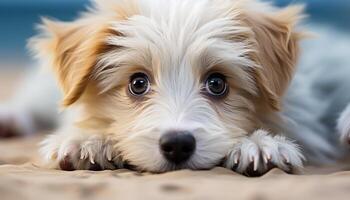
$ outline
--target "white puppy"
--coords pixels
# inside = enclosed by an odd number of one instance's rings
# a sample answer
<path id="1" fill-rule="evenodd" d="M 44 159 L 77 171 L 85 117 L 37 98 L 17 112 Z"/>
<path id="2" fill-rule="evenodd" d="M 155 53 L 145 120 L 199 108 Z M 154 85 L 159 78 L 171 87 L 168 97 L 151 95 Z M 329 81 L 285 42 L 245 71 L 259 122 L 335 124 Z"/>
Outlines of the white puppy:
<path id="1" fill-rule="evenodd" d="M 302 6 L 293 6 L 278 10 L 269 4 L 251 0 L 96 0 L 88 11 L 72 22 L 64 22 L 44 20 L 40 28 L 41 34 L 31 40 L 30 45 L 44 67 L 52 66 L 63 92 L 63 115 L 52 120 L 44 116 L 54 112 L 59 98 L 50 94 L 55 89 L 38 77 L 31 91 L 40 91 L 37 97 L 27 97 L 33 100 L 22 107 L 36 108 L 44 102 L 37 117 L 28 116 L 31 126 L 27 132 L 35 130 L 36 121 L 61 121 L 59 128 L 42 143 L 42 152 L 49 164 L 66 170 L 79 169 L 110 169 L 129 167 L 142 171 L 161 172 L 178 169 L 207 169 L 220 165 L 248 175 L 263 174 L 274 166 L 289 172 L 303 168 L 304 155 L 312 163 L 326 161 L 338 151 L 316 130 L 323 126 L 313 118 L 302 117 L 313 114 L 303 107 L 309 105 L 306 99 L 291 97 L 295 93 L 291 90 L 284 101 L 284 95 L 294 74 L 298 55 L 299 41 L 304 35 L 295 28 L 302 15 Z M 349 133 L 349 114 L 345 114 L 339 128 Z M 3 124 L 11 115 L 3 115 Z M 25 109 L 27 113 L 36 113 Z M 343 138 L 350 137 L 344 134 Z"/>

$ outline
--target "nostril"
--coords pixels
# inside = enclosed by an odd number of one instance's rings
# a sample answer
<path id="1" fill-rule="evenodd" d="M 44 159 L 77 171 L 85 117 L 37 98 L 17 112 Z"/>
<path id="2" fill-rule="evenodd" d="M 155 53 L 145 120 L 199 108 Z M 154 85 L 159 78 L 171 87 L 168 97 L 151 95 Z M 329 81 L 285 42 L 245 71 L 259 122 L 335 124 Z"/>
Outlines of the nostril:
<path id="1" fill-rule="evenodd" d="M 165 143 L 167 144 L 162 144 L 161 147 L 162 151 L 167 153 L 171 153 L 173 150 L 173 146 L 169 144 Z"/>

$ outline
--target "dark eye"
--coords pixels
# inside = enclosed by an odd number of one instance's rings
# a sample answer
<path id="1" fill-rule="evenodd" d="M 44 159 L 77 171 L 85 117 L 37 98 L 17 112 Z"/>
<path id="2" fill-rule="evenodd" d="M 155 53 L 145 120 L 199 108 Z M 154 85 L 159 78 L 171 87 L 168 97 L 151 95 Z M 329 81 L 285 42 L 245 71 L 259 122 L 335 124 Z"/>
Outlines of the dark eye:
<path id="1" fill-rule="evenodd" d="M 129 88 L 130 93 L 135 96 L 139 96 L 144 95 L 149 92 L 150 88 L 150 83 L 148 78 L 146 74 L 142 73 L 137 73 L 133 75 L 132 75 L 130 79 Z"/>
<path id="2" fill-rule="evenodd" d="M 226 94 L 227 90 L 227 85 L 226 81 L 225 76 L 219 73 L 214 73 L 210 75 L 206 81 L 206 89 L 209 94 L 213 96 L 222 96 Z"/>

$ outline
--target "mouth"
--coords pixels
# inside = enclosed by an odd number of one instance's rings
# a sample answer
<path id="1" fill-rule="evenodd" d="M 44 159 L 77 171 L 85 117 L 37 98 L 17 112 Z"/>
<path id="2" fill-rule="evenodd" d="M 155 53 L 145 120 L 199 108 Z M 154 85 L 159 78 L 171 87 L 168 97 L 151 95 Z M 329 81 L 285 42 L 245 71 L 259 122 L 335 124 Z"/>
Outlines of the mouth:
<path id="1" fill-rule="evenodd" d="M 130 161 L 124 161 L 123 165 L 123 169 L 127 169 L 129 170 L 138 172 L 142 173 L 146 172 L 155 173 L 164 173 L 174 171 L 189 169 L 190 170 L 209 170 L 218 166 L 222 166 L 223 161 L 224 163 L 225 158 L 222 158 L 214 164 L 210 166 L 199 166 L 195 164 L 190 160 L 189 160 L 185 162 L 176 164 L 166 161 L 163 166 L 158 169 L 148 170 L 141 166 L 138 166 L 133 164 L 132 165 Z"/>

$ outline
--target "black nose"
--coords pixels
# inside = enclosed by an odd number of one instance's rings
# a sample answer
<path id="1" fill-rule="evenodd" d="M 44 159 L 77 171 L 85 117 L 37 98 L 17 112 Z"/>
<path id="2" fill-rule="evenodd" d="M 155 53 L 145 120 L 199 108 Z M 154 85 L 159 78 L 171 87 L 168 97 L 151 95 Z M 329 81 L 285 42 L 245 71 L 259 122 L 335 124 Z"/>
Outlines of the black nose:
<path id="1" fill-rule="evenodd" d="M 193 153 L 196 147 L 196 141 L 192 134 L 188 132 L 184 131 L 172 131 L 167 133 L 161 137 L 159 142 L 161 151 L 164 156 L 167 160 L 176 164 L 178 164 L 187 160 L 188 160 Z"/>

